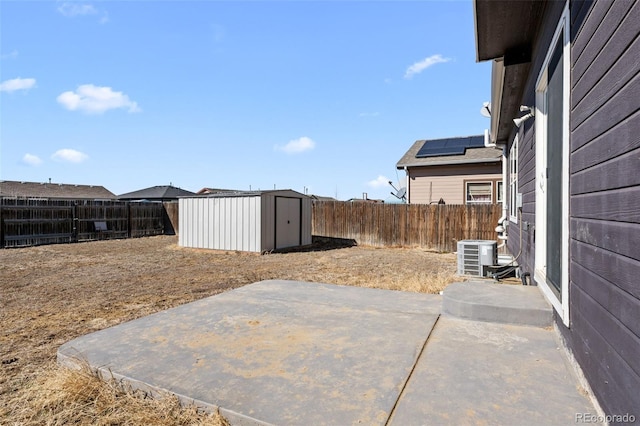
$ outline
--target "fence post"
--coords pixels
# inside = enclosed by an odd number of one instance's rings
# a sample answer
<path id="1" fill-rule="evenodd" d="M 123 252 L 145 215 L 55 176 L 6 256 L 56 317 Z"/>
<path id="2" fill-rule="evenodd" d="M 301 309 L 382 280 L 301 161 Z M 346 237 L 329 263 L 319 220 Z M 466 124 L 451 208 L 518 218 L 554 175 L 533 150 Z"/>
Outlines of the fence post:
<path id="1" fill-rule="evenodd" d="M 72 229 L 71 242 L 77 242 L 78 240 L 78 223 L 77 210 L 77 206 L 78 202 L 74 201 L 72 205 Z"/>
<path id="2" fill-rule="evenodd" d="M 4 198 L 0 198 L 0 248 L 5 248 L 5 242 L 4 215 Z"/>
<path id="3" fill-rule="evenodd" d="M 131 238 L 132 232 L 131 230 L 132 226 L 131 207 L 130 201 L 126 201 L 127 219 L 127 238 Z"/>

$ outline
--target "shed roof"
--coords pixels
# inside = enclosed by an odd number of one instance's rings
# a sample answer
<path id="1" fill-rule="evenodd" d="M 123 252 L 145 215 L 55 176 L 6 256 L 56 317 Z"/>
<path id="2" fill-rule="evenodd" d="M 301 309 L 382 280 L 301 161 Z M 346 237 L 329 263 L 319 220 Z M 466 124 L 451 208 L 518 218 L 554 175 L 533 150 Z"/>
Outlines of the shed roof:
<path id="1" fill-rule="evenodd" d="M 232 191 L 211 193 L 195 194 L 190 195 L 180 198 L 217 198 L 240 197 L 252 197 L 261 196 L 267 194 L 279 195 L 286 196 L 298 196 L 301 198 L 305 198 L 309 196 L 290 189 L 277 189 L 275 190 L 268 190 L 246 191 Z"/>
<path id="2" fill-rule="evenodd" d="M 14 181 L 3 181 L 0 181 L 0 196 L 6 197 L 29 198 L 49 198 L 72 199 L 115 199 L 117 196 L 102 186 L 53 183 L 28 182 Z"/>
<path id="3" fill-rule="evenodd" d="M 226 192 L 235 192 L 235 190 L 230 189 L 212 188 L 208 187 L 204 187 L 197 192 L 198 195 L 207 194 L 217 193 Z"/>
<path id="4" fill-rule="evenodd" d="M 498 148 L 490 147 L 476 147 L 477 138 L 483 138 L 483 136 L 474 136 L 470 137 L 462 137 L 428 140 L 419 140 L 415 142 L 398 162 L 396 166 L 399 170 L 405 167 L 413 167 L 443 165 L 466 164 L 494 162 L 498 162 L 501 160 L 502 150 Z M 427 142 L 434 141 L 444 141 L 461 140 L 463 139 L 469 139 L 469 145 L 461 155 L 446 155 L 418 158 L 417 155 L 420 150 Z"/>
<path id="5" fill-rule="evenodd" d="M 165 185 L 163 186 L 155 186 L 119 195 L 118 199 L 168 199 L 177 199 L 177 197 L 194 195 L 194 193 L 186 190 L 169 185 Z"/>
<path id="6" fill-rule="evenodd" d="M 337 199 L 333 197 L 316 195 L 314 194 L 310 194 L 309 197 L 314 200 L 319 201 L 337 201 Z"/>

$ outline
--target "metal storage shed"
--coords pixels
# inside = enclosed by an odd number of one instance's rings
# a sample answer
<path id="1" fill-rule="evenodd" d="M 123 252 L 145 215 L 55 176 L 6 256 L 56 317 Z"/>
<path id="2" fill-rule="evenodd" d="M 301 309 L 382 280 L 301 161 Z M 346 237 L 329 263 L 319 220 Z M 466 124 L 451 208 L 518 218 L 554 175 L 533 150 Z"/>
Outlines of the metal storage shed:
<path id="1" fill-rule="evenodd" d="M 188 247 L 259 252 L 311 244 L 311 198 L 292 190 L 271 190 L 269 191 L 247 191 L 210 194 L 202 196 L 185 197 L 179 198 L 179 246 Z"/>

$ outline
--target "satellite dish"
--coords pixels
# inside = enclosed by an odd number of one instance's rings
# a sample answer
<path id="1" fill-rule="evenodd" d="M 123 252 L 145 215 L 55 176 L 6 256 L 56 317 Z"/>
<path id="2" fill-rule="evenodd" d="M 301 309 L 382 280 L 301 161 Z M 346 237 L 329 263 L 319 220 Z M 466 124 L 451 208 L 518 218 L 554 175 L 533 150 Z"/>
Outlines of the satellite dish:
<path id="1" fill-rule="evenodd" d="M 406 188 L 399 188 L 401 189 L 397 192 L 396 197 L 400 199 L 404 199 L 406 196 Z"/>
<path id="2" fill-rule="evenodd" d="M 391 192 L 391 196 L 392 195 L 399 199 L 403 201 L 406 201 L 406 188 L 400 188 L 395 192 Z"/>
<path id="3" fill-rule="evenodd" d="M 480 111 L 480 114 L 485 117 L 490 118 L 491 116 L 491 103 L 489 102 L 484 102 L 482 107 Z"/>
<path id="4" fill-rule="evenodd" d="M 401 200 L 406 202 L 406 192 L 407 192 L 406 188 L 402 187 L 398 189 L 393 185 L 392 181 L 388 181 L 389 185 L 396 191 L 390 194 Z"/>

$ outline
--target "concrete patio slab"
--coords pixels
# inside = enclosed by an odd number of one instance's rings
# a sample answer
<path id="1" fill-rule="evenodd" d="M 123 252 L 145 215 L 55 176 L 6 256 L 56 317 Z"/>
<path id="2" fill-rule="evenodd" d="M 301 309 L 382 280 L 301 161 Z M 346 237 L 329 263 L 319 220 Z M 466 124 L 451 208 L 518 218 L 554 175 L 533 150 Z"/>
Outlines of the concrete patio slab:
<path id="1" fill-rule="evenodd" d="M 575 374 L 557 340 L 556 333 L 550 329 L 466 320 L 441 315 L 395 410 L 389 425 L 563 425 L 576 423 L 576 416 L 581 413 L 597 414 L 592 404 L 578 384 Z"/>
<path id="2" fill-rule="evenodd" d="M 234 424 L 385 424 L 389 417 L 439 315 L 441 306 L 440 296 L 289 281 L 272 280 L 261 282 L 80 337 L 63 345 L 58 352 L 59 363 L 74 365 L 78 359 L 84 359 L 93 367 L 144 389 L 170 391 L 185 401 L 210 409 L 217 409 Z"/>
<path id="3" fill-rule="evenodd" d="M 553 322 L 552 306 L 544 299 L 538 287 L 532 286 L 497 284 L 485 281 L 470 281 L 453 283 L 446 288 L 443 294 L 443 313 L 472 320 L 543 327 L 551 326 Z"/>

